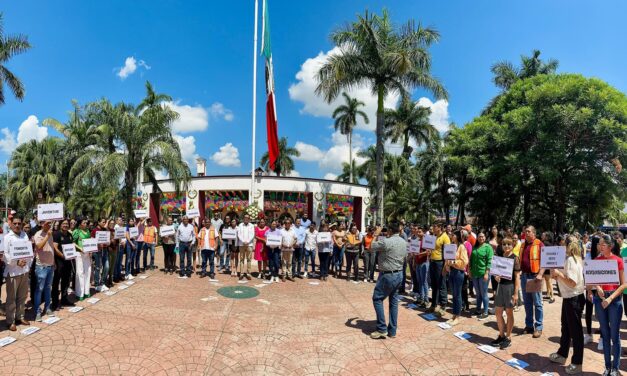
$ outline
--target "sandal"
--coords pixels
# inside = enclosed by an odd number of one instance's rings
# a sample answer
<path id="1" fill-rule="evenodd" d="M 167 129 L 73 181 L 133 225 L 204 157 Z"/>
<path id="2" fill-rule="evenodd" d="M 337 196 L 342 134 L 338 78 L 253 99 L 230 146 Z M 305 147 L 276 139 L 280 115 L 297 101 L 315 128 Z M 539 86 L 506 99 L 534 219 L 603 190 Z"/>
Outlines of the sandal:
<path id="1" fill-rule="evenodd" d="M 553 353 L 549 355 L 549 360 L 554 363 L 562 364 L 562 365 L 566 363 L 566 358 L 565 358 L 557 353 Z"/>

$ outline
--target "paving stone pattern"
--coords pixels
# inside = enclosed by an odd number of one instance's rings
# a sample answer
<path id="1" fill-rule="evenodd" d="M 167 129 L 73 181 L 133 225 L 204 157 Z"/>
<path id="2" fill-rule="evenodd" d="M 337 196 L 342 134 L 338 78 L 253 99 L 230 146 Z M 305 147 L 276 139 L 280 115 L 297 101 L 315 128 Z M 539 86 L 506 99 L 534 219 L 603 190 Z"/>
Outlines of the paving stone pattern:
<path id="1" fill-rule="evenodd" d="M 481 344 L 486 344 L 496 336 L 494 315 L 484 322 L 466 316 L 454 329 L 443 330 L 437 327 L 438 321 L 428 321 L 419 316 L 421 311 L 405 308 L 408 298 L 401 300 L 398 335 L 393 339 L 373 340 L 367 335 L 376 328 L 371 296 L 374 284 L 333 279 L 314 285 L 305 280 L 261 285 L 261 280 L 254 279 L 246 284 L 238 284 L 236 279 L 224 274 L 217 275 L 218 283 L 199 278 L 183 279 L 156 271 L 147 273 L 148 279 L 135 279 L 136 283 L 112 296 L 96 294 L 101 300 L 95 304 L 79 302 L 86 309 L 72 314 L 66 308 L 58 312 L 60 321 L 51 325 L 32 322 L 42 330 L 28 336 L 9 331 L 1 324 L 0 338 L 13 335 L 18 340 L 0 349 L 0 375 L 330 375 L 511 375 L 550 372 L 563 375 L 563 367 L 549 364 L 548 355 L 557 350 L 560 330 L 560 298 L 553 304 L 545 303 L 545 329 L 543 338 L 533 340 L 530 335 L 514 335 L 512 348 L 489 356 L 476 348 Z M 256 286 L 261 294 L 249 299 L 229 299 L 216 292 L 221 286 Z M 593 343 L 585 348 L 584 374 L 599 374 L 603 369 L 603 358 Z M 531 364 L 525 371 L 517 370 L 504 363 L 513 356 Z M 473 336 L 467 342 L 454 337 L 452 333 L 464 330 Z M 516 313 L 517 333 L 524 324 L 523 309 Z"/>

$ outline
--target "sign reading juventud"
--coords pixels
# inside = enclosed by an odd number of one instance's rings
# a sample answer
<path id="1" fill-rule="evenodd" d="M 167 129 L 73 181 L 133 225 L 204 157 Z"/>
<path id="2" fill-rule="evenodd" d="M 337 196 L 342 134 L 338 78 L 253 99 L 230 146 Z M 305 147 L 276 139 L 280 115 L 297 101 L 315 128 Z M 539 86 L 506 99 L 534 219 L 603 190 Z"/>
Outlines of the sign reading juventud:
<path id="1" fill-rule="evenodd" d="M 64 215 L 63 210 L 63 203 L 53 203 L 49 204 L 39 204 L 38 206 L 37 219 L 40 221 L 59 220 L 63 219 Z"/>

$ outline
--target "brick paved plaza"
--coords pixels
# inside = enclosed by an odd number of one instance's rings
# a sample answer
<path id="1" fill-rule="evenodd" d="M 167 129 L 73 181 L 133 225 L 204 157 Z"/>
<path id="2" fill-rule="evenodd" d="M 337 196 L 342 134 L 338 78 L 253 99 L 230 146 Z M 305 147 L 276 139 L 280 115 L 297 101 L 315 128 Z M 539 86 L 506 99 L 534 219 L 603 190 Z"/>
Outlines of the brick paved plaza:
<path id="1" fill-rule="evenodd" d="M 536 375 L 545 372 L 563 374 L 562 367 L 549 364 L 548 355 L 556 350 L 560 327 L 559 314 L 560 298 L 553 305 L 545 302 L 546 316 L 544 337 L 533 340 L 530 335 L 519 335 L 524 315 L 523 310 L 516 313 L 517 329 L 510 349 L 489 356 L 477 349 L 477 344 L 486 344 L 496 336 L 494 316 L 484 323 L 472 318 L 464 318 L 459 326 L 446 330 L 437 327 L 437 323 L 418 316 L 421 312 L 400 307 L 398 336 L 394 339 L 372 340 L 368 335 L 374 328 L 374 314 L 371 301 L 373 284 L 348 282 L 331 278 L 325 283 L 310 279 L 276 284 L 263 284 L 258 278 L 241 285 L 231 276 L 217 275 L 219 282 L 211 284 L 207 278 L 182 279 L 155 271 L 123 290 L 114 287 L 115 295 L 95 294 L 101 300 L 94 304 L 81 302 L 82 311 L 73 314 L 66 308 L 58 312 L 59 322 L 50 325 L 32 322 L 40 330 L 27 336 L 18 332 L 9 332 L 2 322 L 0 337 L 13 336 L 18 340 L 0 349 L 0 375 L 114 374 L 119 375 L 301 375 L 328 374 L 359 375 L 505 375 L 523 373 L 504 363 L 514 356 L 531 364 L 526 370 Z M 219 295 L 216 290 L 225 286 L 247 286 L 259 289 L 259 295 L 249 299 L 230 299 Z M 602 354 L 596 351 L 596 343 L 585 347 L 584 371 L 596 375 L 602 368 Z M 473 335 L 469 341 L 459 340 L 452 333 L 463 330 Z"/>

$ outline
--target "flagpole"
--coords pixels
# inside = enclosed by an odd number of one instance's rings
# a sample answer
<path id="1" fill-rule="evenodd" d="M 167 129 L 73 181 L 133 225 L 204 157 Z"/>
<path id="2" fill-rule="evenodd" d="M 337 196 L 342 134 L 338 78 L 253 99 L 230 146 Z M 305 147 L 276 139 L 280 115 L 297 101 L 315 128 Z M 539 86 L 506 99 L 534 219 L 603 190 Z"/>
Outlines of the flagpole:
<path id="1" fill-rule="evenodd" d="M 255 181 L 255 158 L 256 124 L 256 113 L 257 67 L 257 53 L 256 46 L 257 48 L 258 30 L 258 0 L 255 0 L 255 9 L 254 13 L 255 17 L 254 26 L 254 34 L 253 57 L 253 97 L 252 120 L 252 157 L 251 176 L 251 180 L 249 196 L 249 204 L 253 204 L 253 200 Z"/>

